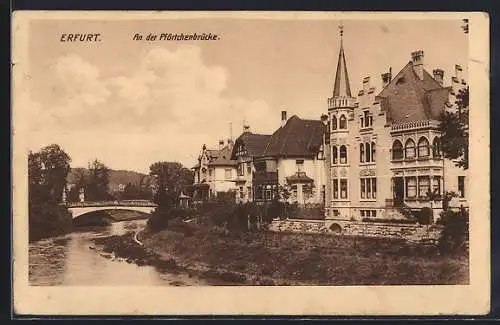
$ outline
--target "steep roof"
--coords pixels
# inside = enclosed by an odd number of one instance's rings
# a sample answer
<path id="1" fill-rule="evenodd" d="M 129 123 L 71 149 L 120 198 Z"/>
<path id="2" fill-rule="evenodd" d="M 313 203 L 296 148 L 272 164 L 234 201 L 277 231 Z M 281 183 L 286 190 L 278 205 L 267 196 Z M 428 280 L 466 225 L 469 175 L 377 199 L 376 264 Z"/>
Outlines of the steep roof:
<path id="1" fill-rule="evenodd" d="M 319 120 L 311 120 L 301 119 L 294 114 L 286 123 L 283 127 L 281 127 L 273 133 L 268 142 L 264 152 L 261 156 L 309 156 L 317 152 L 322 143 L 323 136 L 326 126 Z"/>
<path id="2" fill-rule="evenodd" d="M 394 123 L 407 122 L 434 119 L 439 119 L 440 115 L 443 110 L 448 99 L 449 88 L 441 86 L 427 71 L 423 70 L 423 79 L 421 80 L 415 72 L 412 61 L 410 61 L 391 81 L 377 96 L 381 103 L 382 109 L 386 111 L 390 121 Z"/>
<path id="3" fill-rule="evenodd" d="M 335 78 L 334 88 L 333 93 L 333 97 L 351 97 L 351 93 L 348 75 L 346 61 L 343 47 L 343 43 L 341 39 L 338 61 Z"/>
<path id="4" fill-rule="evenodd" d="M 234 148 L 237 148 L 242 142 L 249 156 L 258 156 L 262 154 L 264 150 L 271 135 L 263 134 L 257 134 L 249 132 L 244 132 L 241 136 L 236 139 L 235 143 Z M 235 155 L 236 153 L 234 149 L 232 155 L 232 159 L 236 159 Z"/>
<path id="5" fill-rule="evenodd" d="M 210 166 L 233 166 L 237 164 L 236 160 L 231 160 L 232 148 L 228 146 L 226 146 L 220 150 L 211 150 L 213 155 L 215 153 L 215 157 L 207 164 Z"/>

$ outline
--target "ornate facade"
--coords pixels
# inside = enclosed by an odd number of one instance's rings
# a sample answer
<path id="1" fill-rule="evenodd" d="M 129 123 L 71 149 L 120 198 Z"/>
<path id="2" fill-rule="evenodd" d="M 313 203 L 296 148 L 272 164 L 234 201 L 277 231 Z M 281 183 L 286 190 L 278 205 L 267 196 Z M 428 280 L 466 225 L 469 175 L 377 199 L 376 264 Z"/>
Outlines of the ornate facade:
<path id="1" fill-rule="evenodd" d="M 363 79 L 361 89 L 355 98 L 351 92 L 341 30 L 340 49 L 332 96 L 328 100 L 327 134 L 325 138 L 326 153 L 325 168 L 327 176 L 326 197 L 326 219 L 361 220 L 365 218 L 401 218 L 401 208 L 419 209 L 425 206 L 433 209 L 435 219 L 442 207 L 441 200 L 430 200 L 431 193 L 442 196 L 445 191 L 452 191 L 459 194 L 459 198 L 452 203 L 456 206 L 467 206 L 466 171 L 455 166 L 453 162 L 443 158 L 440 149 L 439 119 L 443 110 L 454 108 L 455 96 L 459 90 L 467 86 L 461 75 L 462 68 L 458 65 L 450 87 L 443 86 L 443 70 L 436 68 L 431 76 L 424 67 L 424 51 L 411 52 L 411 60 L 392 78 L 392 71 L 382 74 L 382 90 L 378 91 L 371 85 L 369 76 Z"/>

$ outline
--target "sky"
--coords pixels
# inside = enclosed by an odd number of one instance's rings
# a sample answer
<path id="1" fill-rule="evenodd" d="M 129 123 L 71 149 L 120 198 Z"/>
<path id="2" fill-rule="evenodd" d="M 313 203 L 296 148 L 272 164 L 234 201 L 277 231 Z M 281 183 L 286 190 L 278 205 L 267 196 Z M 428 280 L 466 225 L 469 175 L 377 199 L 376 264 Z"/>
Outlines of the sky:
<path id="1" fill-rule="evenodd" d="M 20 103 L 30 116 L 29 149 L 36 150 L 56 142 L 72 157 L 72 167 L 85 167 L 89 161 L 97 158 L 111 168 L 148 172 L 150 165 L 157 161 L 178 161 L 190 168 L 195 164 L 203 143 L 216 149 L 219 139 L 235 138 L 241 134 L 244 121 L 255 133 L 272 133 L 280 124 L 280 112 L 285 109 L 289 116 L 318 119 L 327 111 L 327 98 L 331 96 L 340 43 L 338 20 L 277 20 L 204 18 L 200 19 L 142 20 L 38 20 L 31 23 L 29 43 L 28 76 L 25 81 L 29 96 Z M 352 93 L 356 96 L 364 77 L 371 76 L 370 84 L 380 90 L 382 74 L 392 68 L 393 76 L 409 61 L 411 52 L 423 49 L 425 68 L 431 73 L 436 67 L 444 70 L 445 85 L 449 85 L 455 64 L 461 64 L 467 79 L 468 46 L 467 35 L 463 33 L 460 20 L 380 20 L 344 20 L 344 47 Z M 133 40 L 134 34 L 169 33 L 215 33 L 221 38 L 216 41 L 159 41 Z M 101 33 L 101 41 L 92 43 L 60 42 L 61 33 Z"/>

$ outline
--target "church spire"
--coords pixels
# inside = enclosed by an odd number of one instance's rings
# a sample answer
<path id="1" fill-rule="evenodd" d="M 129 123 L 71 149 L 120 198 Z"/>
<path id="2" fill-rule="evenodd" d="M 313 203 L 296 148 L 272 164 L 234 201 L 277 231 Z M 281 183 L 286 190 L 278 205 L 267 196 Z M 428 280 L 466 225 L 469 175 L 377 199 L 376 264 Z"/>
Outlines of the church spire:
<path id="1" fill-rule="evenodd" d="M 335 78 L 334 88 L 333 93 L 333 98 L 340 97 L 351 97 L 351 93 L 348 75 L 345 57 L 343 46 L 343 36 L 344 32 L 342 22 L 339 27 L 340 41 L 340 48 L 337 67 Z"/>

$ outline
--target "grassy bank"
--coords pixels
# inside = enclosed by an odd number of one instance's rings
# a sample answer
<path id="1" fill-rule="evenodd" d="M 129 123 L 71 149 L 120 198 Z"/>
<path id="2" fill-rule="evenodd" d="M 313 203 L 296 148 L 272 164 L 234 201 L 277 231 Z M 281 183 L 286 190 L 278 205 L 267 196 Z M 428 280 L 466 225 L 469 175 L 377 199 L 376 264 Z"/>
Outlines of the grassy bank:
<path id="1" fill-rule="evenodd" d="M 430 284 L 468 284 L 468 262 L 466 256 L 440 256 L 435 249 L 410 245 L 405 242 L 387 239 L 340 237 L 328 235 L 265 233 L 221 234 L 202 229 L 188 234 L 170 230 L 164 230 L 154 234 L 144 233 L 141 238 L 146 247 L 159 256 L 171 258 L 184 265 L 202 265 L 208 269 L 246 274 L 248 277 L 267 279 L 265 284 L 322 285 L 367 285 Z"/>
<path id="2" fill-rule="evenodd" d="M 191 277 L 196 277 L 202 279 L 209 280 L 207 283 L 225 285 L 233 285 L 246 283 L 249 284 L 262 284 L 262 281 L 258 282 L 253 278 L 237 272 L 233 272 L 218 268 L 210 268 L 200 263 L 183 263 L 179 260 L 168 255 L 163 252 L 158 252 L 152 249 L 140 245 L 135 242 L 133 231 L 124 235 L 104 237 L 94 239 L 97 249 L 107 253 L 113 253 L 115 257 L 122 258 L 129 263 L 134 263 L 140 266 L 153 266 L 160 272 L 166 272 L 176 274 L 181 272 Z"/>

